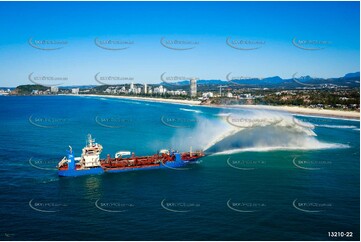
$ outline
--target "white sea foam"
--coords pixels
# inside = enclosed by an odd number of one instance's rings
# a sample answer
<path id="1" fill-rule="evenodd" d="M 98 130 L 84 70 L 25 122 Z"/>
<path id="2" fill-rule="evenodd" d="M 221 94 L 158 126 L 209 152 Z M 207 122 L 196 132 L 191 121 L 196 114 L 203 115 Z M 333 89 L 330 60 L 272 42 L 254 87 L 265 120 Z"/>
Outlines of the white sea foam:
<path id="1" fill-rule="evenodd" d="M 316 125 L 314 126 L 320 127 L 331 128 L 346 129 L 357 129 L 357 126 L 349 125 Z"/>
<path id="2" fill-rule="evenodd" d="M 226 117 L 232 114 L 230 113 L 218 113 L 220 114 L 215 114 L 215 116 L 224 117 Z"/>
<path id="3" fill-rule="evenodd" d="M 202 113 L 202 111 L 193 109 L 180 108 L 180 110 L 188 112 Z"/>
<path id="4" fill-rule="evenodd" d="M 288 147 L 283 146 L 265 147 L 259 147 L 243 148 L 228 150 L 218 152 L 211 154 L 211 156 L 218 155 L 226 155 L 245 152 L 265 152 L 281 150 L 286 150 L 284 151 L 291 150 L 312 150 L 333 149 L 338 149 L 347 148 L 351 147 L 349 145 L 333 143 L 318 143 L 318 146 L 297 147 L 288 146 Z"/>

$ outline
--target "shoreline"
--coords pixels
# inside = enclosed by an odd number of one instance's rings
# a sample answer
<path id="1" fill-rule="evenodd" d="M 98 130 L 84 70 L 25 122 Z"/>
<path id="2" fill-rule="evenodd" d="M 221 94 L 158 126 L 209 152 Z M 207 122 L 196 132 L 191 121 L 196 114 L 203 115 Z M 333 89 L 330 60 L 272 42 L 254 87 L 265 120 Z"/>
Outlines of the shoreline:
<path id="1" fill-rule="evenodd" d="M 280 111 L 295 114 L 309 115 L 311 116 L 313 115 L 319 117 L 340 118 L 345 119 L 360 120 L 360 113 L 355 111 L 328 110 L 326 109 L 315 109 L 303 107 L 289 106 L 282 106 L 260 105 L 201 105 L 201 101 L 185 100 L 172 99 L 156 98 L 143 97 L 127 96 L 103 95 L 93 94 L 87 94 L 71 95 L 68 94 L 64 96 L 88 96 L 92 97 L 113 98 L 133 100 L 154 102 L 176 104 L 195 105 L 195 106 L 215 108 L 236 108 L 260 110 Z"/>
<path id="2" fill-rule="evenodd" d="M 77 94 L 79 95 L 71 94 L 67 94 L 63 96 L 90 96 L 94 97 L 111 98 L 126 99 L 131 100 L 146 101 L 162 103 L 179 104 L 199 105 L 200 106 L 201 101 L 185 100 L 172 99 L 156 98 L 143 97 L 125 96 L 106 95 L 92 94 Z"/>
<path id="3" fill-rule="evenodd" d="M 349 119 L 356 120 L 360 120 L 360 113 L 355 111 L 347 111 L 335 110 L 321 109 L 311 108 L 292 106 L 281 106 L 261 105 L 233 105 L 245 109 L 264 110 L 279 111 L 292 113 L 293 114 L 297 114 L 309 116 L 316 116 L 321 117 Z"/>

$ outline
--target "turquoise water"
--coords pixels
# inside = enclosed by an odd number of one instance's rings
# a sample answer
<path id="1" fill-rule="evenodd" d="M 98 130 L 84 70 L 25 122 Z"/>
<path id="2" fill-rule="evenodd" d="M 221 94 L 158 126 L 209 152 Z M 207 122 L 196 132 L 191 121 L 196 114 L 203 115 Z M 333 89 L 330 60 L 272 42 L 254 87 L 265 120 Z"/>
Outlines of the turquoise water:
<path id="1" fill-rule="evenodd" d="M 359 240 L 360 140 L 359 122 L 347 120 L 298 116 L 296 120 L 286 114 L 156 103 L 105 98 L 52 96 L 48 97 L 0 97 L 1 128 L 0 133 L 0 200 L 0 240 L 330 240 L 327 232 L 352 232 L 352 237 L 337 238 L 344 240 Z M 103 157 L 121 150 L 129 150 L 141 155 L 152 154 L 163 148 L 171 148 L 179 150 L 201 149 L 217 141 L 206 151 L 207 155 L 199 163 L 190 165 L 184 170 L 157 170 L 72 178 L 59 178 L 54 168 L 65 154 L 66 150 L 70 144 L 78 157 L 89 132 L 104 146 Z M 226 121 L 230 114 L 258 121 L 257 125 L 229 133 L 236 126 Z M 282 118 L 282 122 L 268 122 L 275 115 Z M 310 136 L 309 127 L 314 124 L 313 132 L 318 136 Z"/>

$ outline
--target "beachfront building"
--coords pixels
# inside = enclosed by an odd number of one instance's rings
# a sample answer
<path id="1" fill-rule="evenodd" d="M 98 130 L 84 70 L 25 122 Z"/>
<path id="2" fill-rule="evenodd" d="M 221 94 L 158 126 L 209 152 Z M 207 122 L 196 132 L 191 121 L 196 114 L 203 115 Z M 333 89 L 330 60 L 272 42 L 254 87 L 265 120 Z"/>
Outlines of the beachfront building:
<path id="1" fill-rule="evenodd" d="M 253 98 L 251 94 L 252 93 L 243 93 L 245 94 L 240 94 L 239 97 L 241 99 L 249 99 Z"/>
<path id="2" fill-rule="evenodd" d="M 136 91 L 133 81 L 130 85 L 130 87 L 128 91 L 128 93 L 135 93 L 136 95 L 137 89 Z"/>
<path id="3" fill-rule="evenodd" d="M 4 90 L 6 89 L 0 89 L 0 95 L 7 95 L 12 91 L 10 89 Z"/>
<path id="4" fill-rule="evenodd" d="M 204 92 L 206 93 L 202 93 L 202 97 L 205 98 L 210 98 L 214 97 L 214 96 L 213 92 Z"/>
<path id="5" fill-rule="evenodd" d="M 51 86 L 50 90 L 52 94 L 53 93 L 58 93 L 59 89 L 57 86 Z"/>
<path id="6" fill-rule="evenodd" d="M 71 88 L 71 93 L 74 94 L 79 94 L 79 88 L 73 88 L 72 90 Z"/>
<path id="7" fill-rule="evenodd" d="M 161 85 L 158 87 L 154 88 L 154 92 L 155 94 L 159 94 L 162 95 L 166 93 L 167 89 L 165 88 Z"/>
<path id="8" fill-rule="evenodd" d="M 175 96 L 186 95 L 187 95 L 187 92 L 183 90 L 179 89 L 177 90 L 173 90 L 167 91 L 167 94 Z"/>

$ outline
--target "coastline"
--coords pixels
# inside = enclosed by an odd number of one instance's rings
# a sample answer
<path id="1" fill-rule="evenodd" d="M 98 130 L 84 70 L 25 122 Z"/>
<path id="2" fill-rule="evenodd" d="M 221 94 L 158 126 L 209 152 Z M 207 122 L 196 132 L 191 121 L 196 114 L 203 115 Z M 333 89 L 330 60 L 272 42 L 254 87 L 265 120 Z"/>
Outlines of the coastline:
<path id="1" fill-rule="evenodd" d="M 72 96 L 89 96 L 107 98 L 114 98 L 134 100 L 143 101 L 155 102 L 175 104 L 196 105 L 203 107 L 224 108 L 240 108 L 245 109 L 266 110 L 288 112 L 294 114 L 309 115 L 311 116 L 328 117 L 347 119 L 360 120 L 360 113 L 355 111 L 328 110 L 326 109 L 315 109 L 303 107 L 287 106 L 282 106 L 260 105 L 200 105 L 202 101 L 184 100 L 173 99 L 153 98 L 144 97 L 124 96 L 107 95 L 87 94 L 80 94 L 78 95 L 66 94 Z"/>
<path id="2" fill-rule="evenodd" d="M 136 100 L 141 101 L 158 102 L 162 103 L 181 104 L 196 105 L 200 105 L 201 101 L 185 100 L 172 99 L 156 98 L 141 97 L 127 96 L 122 96 L 108 95 L 88 94 L 77 94 L 79 95 L 71 94 L 66 94 L 66 96 L 89 96 L 107 98 L 116 98 L 121 99 Z"/>
<path id="3" fill-rule="evenodd" d="M 355 111 L 350 111 L 332 110 L 324 109 L 308 108 L 304 107 L 288 106 L 281 106 L 261 105 L 233 105 L 235 106 L 246 109 L 268 110 L 288 112 L 294 114 L 298 114 L 310 116 L 310 115 L 314 116 L 327 117 L 350 119 L 360 120 L 360 113 Z"/>

